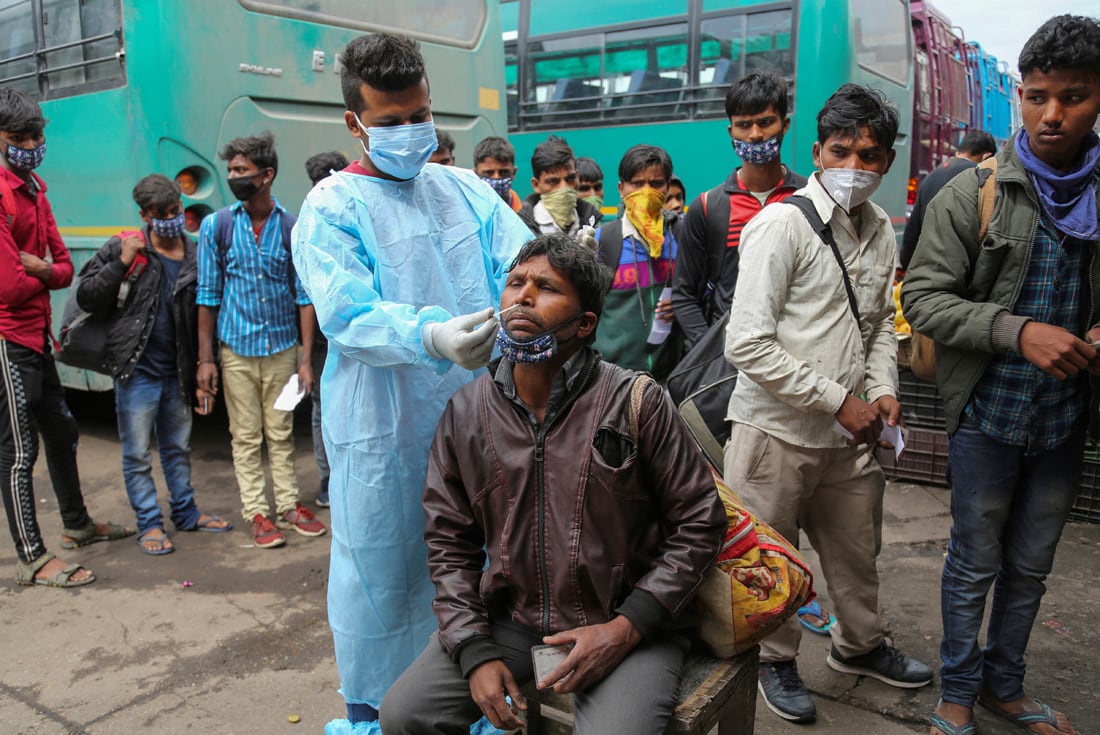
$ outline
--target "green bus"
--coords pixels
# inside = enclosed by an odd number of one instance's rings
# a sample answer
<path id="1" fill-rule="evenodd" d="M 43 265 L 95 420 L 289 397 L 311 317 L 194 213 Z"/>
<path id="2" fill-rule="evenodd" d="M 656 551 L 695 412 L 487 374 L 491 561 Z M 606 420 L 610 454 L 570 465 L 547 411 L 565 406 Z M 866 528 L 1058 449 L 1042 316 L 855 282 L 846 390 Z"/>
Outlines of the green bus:
<path id="1" fill-rule="evenodd" d="M 233 201 L 217 151 L 233 137 L 271 130 L 276 136 L 281 169 L 273 190 L 283 205 L 296 212 L 310 185 L 303 164 L 311 154 L 340 149 L 353 160 L 361 153 L 345 130 L 339 80 L 339 51 L 356 35 L 377 31 L 404 33 L 420 41 L 430 77 L 435 122 L 454 136 L 459 153 L 468 155 L 481 137 L 506 134 L 500 16 L 498 0 L 414 0 L 398 3 L 321 0 L 0 0 L 0 85 L 23 88 L 40 99 L 47 119 L 48 156 L 41 169 L 61 232 L 78 270 L 110 236 L 140 224 L 129 192 L 138 178 L 155 171 L 177 179 L 184 191 L 189 225 L 195 229 L 203 216 Z M 111 379 L 59 365 L 66 386 L 94 390 L 110 390 Z M 53 300 L 55 334 L 66 293 L 55 292 Z"/>
<path id="2" fill-rule="evenodd" d="M 785 76 L 791 84 L 791 129 L 783 144 L 783 160 L 803 175 L 813 171 L 811 149 L 816 137 L 816 114 L 833 91 L 849 80 L 879 88 L 897 105 L 901 117 L 896 162 L 874 200 L 888 211 L 899 234 L 904 225 L 913 103 L 913 49 L 907 0 L 665 0 L 661 2 L 542 0 L 501 0 L 509 132 L 518 160 L 517 189 L 525 194 L 531 150 L 551 133 L 565 137 L 578 156 L 594 157 L 605 173 L 606 214 L 615 212 L 618 160 L 628 147 L 643 142 L 667 149 L 677 174 L 685 181 L 688 199 L 722 182 L 737 163 L 729 141 L 724 106 L 725 93 L 732 81 L 752 70 L 771 69 Z"/>

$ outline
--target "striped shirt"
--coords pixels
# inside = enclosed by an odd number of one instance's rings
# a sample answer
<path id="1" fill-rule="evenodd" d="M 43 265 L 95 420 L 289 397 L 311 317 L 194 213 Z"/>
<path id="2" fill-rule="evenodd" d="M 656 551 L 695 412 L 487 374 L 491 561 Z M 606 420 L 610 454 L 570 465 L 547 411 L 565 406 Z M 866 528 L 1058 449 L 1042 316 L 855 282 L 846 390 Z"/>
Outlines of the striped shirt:
<path id="1" fill-rule="evenodd" d="M 197 304 L 201 306 L 218 307 L 217 338 L 236 354 L 247 357 L 271 356 L 290 348 L 299 341 L 297 305 L 309 305 L 310 301 L 293 267 L 289 243 L 283 243 L 281 218 L 291 216 L 275 199 L 273 211 L 264 224 L 257 244 L 250 217 L 240 201 L 232 205 L 233 220 L 232 237 L 223 262 L 214 236 L 216 212 L 203 220 L 199 235 Z"/>
<path id="2" fill-rule="evenodd" d="M 1016 352 L 1009 352 L 994 359 L 978 383 L 966 408 L 966 413 L 984 434 L 1006 444 L 1026 447 L 1026 454 L 1031 455 L 1057 448 L 1068 439 L 1087 411 L 1087 377 L 1084 373 L 1060 380 L 1038 369 Z M 1077 336 L 1084 335 L 1085 242 L 1058 233 L 1043 212 L 1035 236 L 1026 276 L 1012 313 L 1063 328 Z"/>

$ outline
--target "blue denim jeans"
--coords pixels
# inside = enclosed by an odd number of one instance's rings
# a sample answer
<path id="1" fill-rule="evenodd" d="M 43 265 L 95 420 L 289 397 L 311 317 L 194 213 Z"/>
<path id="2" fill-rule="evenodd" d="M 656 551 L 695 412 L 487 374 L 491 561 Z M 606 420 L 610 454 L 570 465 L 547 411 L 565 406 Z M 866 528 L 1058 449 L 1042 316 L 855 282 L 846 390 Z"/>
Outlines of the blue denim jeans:
<path id="1" fill-rule="evenodd" d="M 941 586 L 941 611 L 943 623 L 941 686 L 944 701 L 972 707 L 981 689 L 1003 702 L 1023 697 L 1024 656 L 1060 536 L 1079 487 L 1085 431 L 1078 431 L 1061 447 L 1028 457 L 1024 449 L 991 439 L 965 418 L 949 442 L 949 463 L 954 478 L 951 499 L 952 526 Z M 993 590 L 986 646 L 979 650 L 978 638 L 990 586 Z"/>
<path id="2" fill-rule="evenodd" d="M 165 480 L 169 493 L 170 518 L 177 529 L 190 530 L 194 528 L 201 514 L 196 505 L 191 480 L 190 449 L 189 442 L 192 425 L 191 407 L 182 397 L 177 377 L 153 378 L 139 372 L 125 382 L 115 381 L 115 397 L 120 438 L 122 443 L 122 466 L 127 494 L 136 516 L 139 533 L 164 526 L 152 474 L 152 443 L 155 438 Z"/>

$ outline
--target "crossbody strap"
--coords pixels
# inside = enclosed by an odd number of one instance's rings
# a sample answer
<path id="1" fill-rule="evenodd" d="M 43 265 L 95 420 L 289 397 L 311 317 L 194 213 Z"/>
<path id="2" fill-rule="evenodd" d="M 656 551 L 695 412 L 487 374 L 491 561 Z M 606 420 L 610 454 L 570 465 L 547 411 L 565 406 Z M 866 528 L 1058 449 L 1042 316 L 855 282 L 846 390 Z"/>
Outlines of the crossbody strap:
<path id="1" fill-rule="evenodd" d="M 788 197 L 784 202 L 795 206 L 800 210 L 814 231 L 830 248 L 843 276 L 843 281 L 851 311 L 857 323 L 857 327 L 862 323 L 854 291 L 842 256 L 830 228 L 822 221 L 810 199 L 800 195 Z"/>

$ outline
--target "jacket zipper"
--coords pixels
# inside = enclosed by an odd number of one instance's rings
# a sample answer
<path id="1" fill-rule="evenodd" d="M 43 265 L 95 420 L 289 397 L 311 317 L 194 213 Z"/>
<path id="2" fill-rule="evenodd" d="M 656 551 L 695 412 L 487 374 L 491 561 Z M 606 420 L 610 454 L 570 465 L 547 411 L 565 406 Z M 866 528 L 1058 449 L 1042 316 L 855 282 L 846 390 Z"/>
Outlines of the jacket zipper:
<path id="1" fill-rule="evenodd" d="M 546 524 L 545 459 L 545 439 L 559 413 L 548 412 L 541 428 L 531 410 L 525 410 L 527 419 L 535 433 L 536 442 L 535 451 L 537 494 L 537 533 L 538 561 L 541 583 L 541 605 L 542 631 L 545 636 L 550 634 L 551 613 L 550 604 L 550 588 L 545 554 Z M 583 376 L 580 384 L 573 394 L 574 399 L 587 385 L 599 360 L 593 360 Z M 562 405 L 563 409 L 570 404 L 571 400 Z"/>

